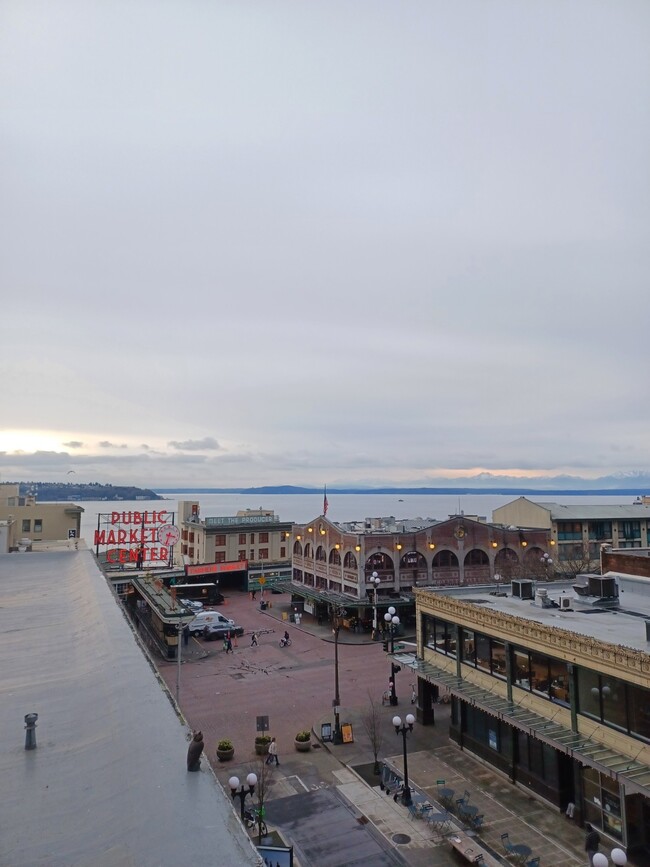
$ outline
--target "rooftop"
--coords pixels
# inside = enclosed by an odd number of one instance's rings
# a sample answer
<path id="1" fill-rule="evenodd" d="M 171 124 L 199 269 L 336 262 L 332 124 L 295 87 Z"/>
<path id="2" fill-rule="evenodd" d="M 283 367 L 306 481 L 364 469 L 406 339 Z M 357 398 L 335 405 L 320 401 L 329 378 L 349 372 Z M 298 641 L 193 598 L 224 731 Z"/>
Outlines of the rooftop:
<path id="1" fill-rule="evenodd" d="M 182 864 L 190 860 L 200 863 L 259 864 L 259 857 L 233 811 L 231 802 L 204 761 L 201 773 L 188 773 L 185 767 L 189 730 L 182 724 L 167 693 L 162 688 L 89 551 L 55 550 L 43 552 L 0 555 L 0 648 L 3 662 L 0 689 L 0 794 L 3 807 L 0 822 L 0 863 L 21 867 L 36 864 L 114 867 Z M 37 712 L 36 749 L 25 751 L 24 716 Z"/>
<path id="2" fill-rule="evenodd" d="M 650 653 L 650 643 L 646 636 L 645 620 L 650 621 L 650 583 L 648 579 L 618 576 L 614 576 L 618 584 L 619 594 L 619 608 L 608 608 L 598 605 L 595 597 L 579 596 L 573 586 L 581 582 L 532 582 L 536 589 L 545 589 L 548 593 L 548 599 L 559 603 L 559 598 L 563 596 L 571 600 L 569 609 L 562 610 L 558 607 L 543 607 L 539 600 L 521 598 L 513 594 L 511 584 L 502 584 L 498 590 L 502 595 L 494 595 L 497 585 L 459 588 L 436 588 L 436 593 L 478 605 L 491 610 L 563 629 L 611 643 Z"/>

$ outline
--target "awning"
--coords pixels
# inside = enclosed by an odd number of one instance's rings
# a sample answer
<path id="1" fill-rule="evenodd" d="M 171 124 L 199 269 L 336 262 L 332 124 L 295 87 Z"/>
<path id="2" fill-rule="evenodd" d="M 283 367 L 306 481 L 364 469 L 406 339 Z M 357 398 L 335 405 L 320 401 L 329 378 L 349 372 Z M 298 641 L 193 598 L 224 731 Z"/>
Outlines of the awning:
<path id="1" fill-rule="evenodd" d="M 357 609 L 373 607 L 374 603 L 372 599 L 360 600 L 344 594 L 308 586 L 288 580 L 280 580 L 273 586 L 277 588 L 312 601 L 348 609 Z M 385 609 L 391 606 L 397 608 L 411 607 L 416 603 L 413 594 L 402 594 L 397 598 L 379 597 L 377 603 L 377 609 Z"/>
<path id="2" fill-rule="evenodd" d="M 411 654 L 396 654 L 392 656 L 399 664 L 409 668 L 421 678 L 446 689 L 454 696 L 519 729 L 559 750 L 580 762 L 610 776 L 624 786 L 626 794 L 637 793 L 650 797 L 650 766 L 637 762 L 632 758 L 609 748 L 592 738 L 584 736 L 526 708 L 509 701 L 502 696 L 478 686 Z"/>

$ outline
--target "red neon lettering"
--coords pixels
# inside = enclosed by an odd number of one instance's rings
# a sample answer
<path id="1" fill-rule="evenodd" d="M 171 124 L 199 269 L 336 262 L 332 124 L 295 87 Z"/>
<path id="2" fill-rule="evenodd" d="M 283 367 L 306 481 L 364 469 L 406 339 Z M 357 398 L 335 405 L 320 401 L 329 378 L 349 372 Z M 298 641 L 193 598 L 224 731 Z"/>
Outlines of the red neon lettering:
<path id="1" fill-rule="evenodd" d="M 117 533 L 118 544 L 125 544 L 127 540 L 127 531 L 123 529 L 119 529 Z"/>
<path id="2" fill-rule="evenodd" d="M 101 545 L 106 544 L 106 530 L 98 531 L 96 530 L 94 534 L 94 545 Z"/>

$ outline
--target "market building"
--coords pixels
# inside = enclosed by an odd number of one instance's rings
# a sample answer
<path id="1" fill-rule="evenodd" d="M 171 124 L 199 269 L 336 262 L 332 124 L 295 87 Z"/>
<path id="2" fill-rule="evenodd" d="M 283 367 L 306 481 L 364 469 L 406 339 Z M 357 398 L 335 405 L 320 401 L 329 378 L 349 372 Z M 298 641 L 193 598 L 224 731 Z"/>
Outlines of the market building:
<path id="1" fill-rule="evenodd" d="M 416 589 L 417 647 L 394 655 L 394 660 L 418 677 L 417 714 L 422 723 L 432 723 L 436 699 L 441 692 L 452 699 L 450 739 L 499 770 L 514 783 L 548 801 L 580 823 L 588 821 L 615 844 L 640 857 L 640 864 L 650 857 L 650 605 L 645 578 L 582 575 L 572 582 L 538 582 L 517 578 L 507 587 Z"/>
<path id="2" fill-rule="evenodd" d="M 533 501 L 523 496 L 494 510 L 492 517 L 494 522 L 503 524 L 539 528 L 547 531 L 556 551 L 555 557 L 557 570 L 572 573 L 598 569 L 601 544 L 608 544 L 619 549 L 645 548 L 650 546 L 650 498 L 644 497 L 626 505 L 618 504 L 597 505 L 585 504 L 564 505 L 559 503 Z"/>
<path id="3" fill-rule="evenodd" d="M 375 601 L 384 608 L 390 605 L 414 614 L 415 609 L 413 589 L 425 586 L 454 586 L 477 585 L 523 575 L 549 577 L 553 541 L 547 530 L 509 527 L 486 522 L 475 516 L 455 515 L 444 521 L 420 518 L 396 521 L 393 517 L 371 519 L 345 524 L 332 522 L 324 516 L 293 527 L 292 580 L 283 586 L 304 602 L 306 612 L 318 614 L 320 609 L 334 602 L 355 611 L 366 629 L 370 629 Z M 376 589 L 372 578 L 375 572 L 379 579 Z"/>

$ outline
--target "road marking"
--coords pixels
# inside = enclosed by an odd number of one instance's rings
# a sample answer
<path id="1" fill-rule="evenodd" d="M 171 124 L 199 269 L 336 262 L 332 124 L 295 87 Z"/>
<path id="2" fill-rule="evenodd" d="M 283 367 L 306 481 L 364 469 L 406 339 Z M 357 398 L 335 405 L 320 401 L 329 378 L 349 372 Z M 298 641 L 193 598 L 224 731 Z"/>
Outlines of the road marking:
<path id="1" fill-rule="evenodd" d="M 287 779 L 291 779 L 295 778 L 300 784 L 304 789 L 304 790 L 308 792 L 310 790 L 297 775 L 290 775 L 285 778 Z"/>

